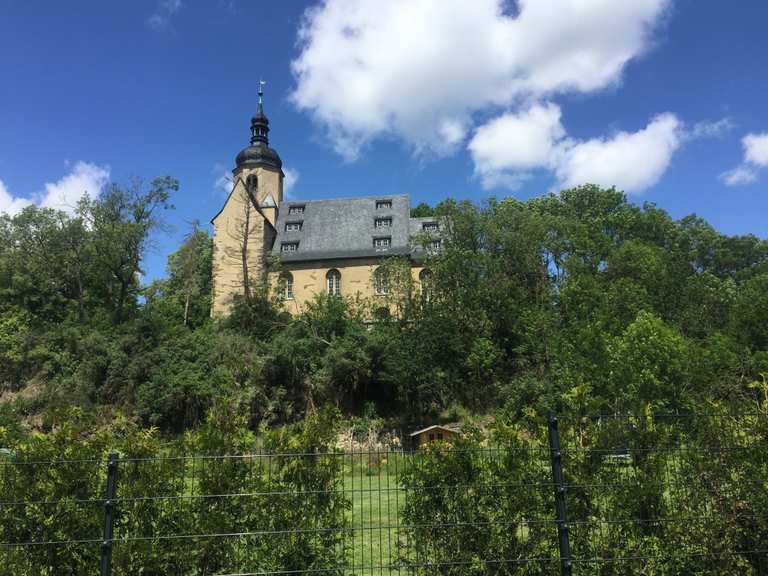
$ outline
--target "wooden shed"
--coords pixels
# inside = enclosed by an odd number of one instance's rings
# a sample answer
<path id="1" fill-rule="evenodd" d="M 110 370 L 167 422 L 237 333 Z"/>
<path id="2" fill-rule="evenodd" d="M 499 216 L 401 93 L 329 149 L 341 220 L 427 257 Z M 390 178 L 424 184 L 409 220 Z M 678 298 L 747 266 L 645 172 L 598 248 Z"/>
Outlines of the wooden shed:
<path id="1" fill-rule="evenodd" d="M 432 442 L 441 441 L 449 441 L 456 437 L 460 434 L 460 430 L 458 426 L 446 425 L 434 425 L 418 430 L 410 434 L 411 441 L 413 448 L 418 448 Z"/>

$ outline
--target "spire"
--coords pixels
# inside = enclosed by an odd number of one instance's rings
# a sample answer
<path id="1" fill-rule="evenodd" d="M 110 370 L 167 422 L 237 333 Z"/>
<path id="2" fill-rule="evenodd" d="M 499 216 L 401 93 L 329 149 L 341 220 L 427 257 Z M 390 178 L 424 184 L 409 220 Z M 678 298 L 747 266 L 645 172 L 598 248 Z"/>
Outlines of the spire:
<path id="1" fill-rule="evenodd" d="M 264 80 L 259 80 L 258 97 L 258 105 L 256 114 L 251 121 L 251 137 L 250 141 L 251 145 L 255 145 L 260 142 L 268 146 L 268 135 L 269 129 L 268 124 L 268 120 L 263 110 L 263 88 L 266 83 Z"/>
<path id="2" fill-rule="evenodd" d="M 251 132 L 250 145 L 240 151 L 235 160 L 236 164 L 235 171 L 245 167 L 253 167 L 262 166 L 278 170 L 282 169 L 282 162 L 277 152 L 269 147 L 268 135 L 269 129 L 269 122 L 263 110 L 263 87 L 267 83 L 260 79 L 258 90 L 258 104 L 256 113 L 251 120 Z"/>

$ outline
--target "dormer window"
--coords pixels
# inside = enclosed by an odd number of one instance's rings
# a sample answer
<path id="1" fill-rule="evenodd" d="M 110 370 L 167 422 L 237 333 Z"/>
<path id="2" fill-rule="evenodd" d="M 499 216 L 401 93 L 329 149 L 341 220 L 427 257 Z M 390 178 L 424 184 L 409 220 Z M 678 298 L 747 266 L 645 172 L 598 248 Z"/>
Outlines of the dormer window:
<path id="1" fill-rule="evenodd" d="M 288 232 L 298 232 L 302 230 L 303 222 L 301 221 L 296 221 L 294 222 L 286 222 L 285 227 L 285 231 Z"/>
<path id="2" fill-rule="evenodd" d="M 390 200 L 377 200 L 375 205 L 377 210 L 391 209 L 392 207 L 392 201 Z"/>
<path id="3" fill-rule="evenodd" d="M 439 231 L 439 224 L 436 222 L 423 222 L 422 227 L 423 231 L 428 232 L 435 232 Z"/>
<path id="4" fill-rule="evenodd" d="M 289 214 L 303 214 L 305 209 L 305 205 L 293 205 L 289 206 Z"/>
<path id="5" fill-rule="evenodd" d="M 375 221 L 375 228 L 391 228 L 392 224 L 392 218 L 376 218 Z"/>
<path id="6" fill-rule="evenodd" d="M 378 237 L 373 239 L 373 244 L 376 251 L 381 251 L 388 250 L 391 245 L 391 237 Z"/>
<path id="7" fill-rule="evenodd" d="M 281 252 L 286 253 L 296 252 L 298 250 L 299 244 L 298 242 L 284 242 L 281 246 Z"/>

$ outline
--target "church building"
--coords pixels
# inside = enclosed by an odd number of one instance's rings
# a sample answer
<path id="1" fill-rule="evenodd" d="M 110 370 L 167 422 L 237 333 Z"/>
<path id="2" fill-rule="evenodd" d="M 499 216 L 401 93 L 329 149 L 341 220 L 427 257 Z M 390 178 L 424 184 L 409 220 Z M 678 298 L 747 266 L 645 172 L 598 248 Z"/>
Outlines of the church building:
<path id="1" fill-rule="evenodd" d="M 286 309 L 295 314 L 301 312 L 306 303 L 323 291 L 333 295 L 381 298 L 383 303 L 388 291 L 387 283 L 377 276 L 376 270 L 386 257 L 403 256 L 411 263 L 411 272 L 416 286 L 421 288 L 429 272 L 422 267 L 426 253 L 440 250 L 440 222 L 434 218 L 410 218 L 410 198 L 406 195 L 366 196 L 320 200 L 286 201 L 283 194 L 284 175 L 280 155 L 268 145 L 269 121 L 264 113 L 260 86 L 257 112 L 252 119 L 250 144 L 237 155 L 233 172 L 233 187 L 224 205 L 212 220 L 214 228 L 212 315 L 226 315 L 236 294 L 246 296 L 265 279 L 280 289 Z"/>

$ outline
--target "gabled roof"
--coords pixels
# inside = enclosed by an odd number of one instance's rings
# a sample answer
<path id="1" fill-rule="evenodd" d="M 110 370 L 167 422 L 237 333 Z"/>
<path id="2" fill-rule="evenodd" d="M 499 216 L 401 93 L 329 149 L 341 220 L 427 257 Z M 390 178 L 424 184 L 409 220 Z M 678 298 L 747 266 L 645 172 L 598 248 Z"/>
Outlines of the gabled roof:
<path id="1" fill-rule="evenodd" d="M 236 180 L 233 183 L 232 188 L 228 195 L 226 201 L 222 205 L 218 212 L 213 217 L 210 221 L 211 224 L 215 224 L 215 221 L 223 211 L 233 194 L 239 182 L 242 182 L 243 186 L 245 186 L 241 176 L 238 176 Z M 249 196 L 251 200 L 251 204 L 254 208 L 264 219 L 267 225 L 273 228 L 271 222 L 266 218 L 261 210 L 261 207 L 257 205 L 251 196 Z M 272 199 L 272 206 L 263 205 L 262 207 L 273 207 L 275 203 L 270 194 L 265 200 Z"/>
<path id="2" fill-rule="evenodd" d="M 411 437 L 419 435 L 425 432 L 428 432 L 434 430 L 440 430 L 452 433 L 460 433 L 460 425 L 456 424 L 452 424 L 448 425 L 433 425 L 411 433 L 410 435 Z"/>

